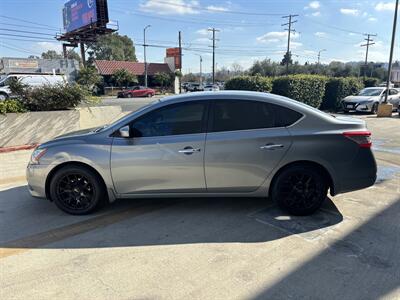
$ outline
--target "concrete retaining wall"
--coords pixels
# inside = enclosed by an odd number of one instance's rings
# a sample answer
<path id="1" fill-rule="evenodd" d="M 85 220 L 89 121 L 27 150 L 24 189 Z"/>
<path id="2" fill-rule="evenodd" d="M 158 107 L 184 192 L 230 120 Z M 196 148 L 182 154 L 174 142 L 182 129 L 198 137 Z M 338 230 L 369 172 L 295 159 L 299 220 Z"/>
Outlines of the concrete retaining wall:
<path id="1" fill-rule="evenodd" d="M 123 116 L 126 113 L 123 113 L 120 106 L 103 106 L 97 107 L 81 108 L 76 110 L 66 111 L 40 112 L 31 112 L 19 114 L 11 113 L 4 116 L 0 114 L 0 147 L 9 147 L 30 144 L 41 143 L 63 134 L 76 130 L 100 126 L 111 122 Z"/>

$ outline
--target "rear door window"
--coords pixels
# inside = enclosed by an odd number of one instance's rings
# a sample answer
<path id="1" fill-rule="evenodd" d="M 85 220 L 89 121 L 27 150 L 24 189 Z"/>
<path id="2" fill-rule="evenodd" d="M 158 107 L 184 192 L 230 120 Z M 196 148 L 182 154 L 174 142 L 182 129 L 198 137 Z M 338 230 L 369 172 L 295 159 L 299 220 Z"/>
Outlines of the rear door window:
<path id="1" fill-rule="evenodd" d="M 213 113 L 211 118 L 210 131 L 214 132 L 246 130 L 268 128 L 281 127 L 290 126 L 302 117 L 302 114 L 284 107 L 260 101 L 240 100 L 215 100 L 213 107 Z"/>

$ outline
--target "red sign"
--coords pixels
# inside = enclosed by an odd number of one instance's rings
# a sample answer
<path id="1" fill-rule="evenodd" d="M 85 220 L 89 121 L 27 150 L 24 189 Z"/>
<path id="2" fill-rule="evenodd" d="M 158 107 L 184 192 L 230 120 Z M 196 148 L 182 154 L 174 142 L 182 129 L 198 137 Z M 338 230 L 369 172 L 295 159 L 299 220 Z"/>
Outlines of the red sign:
<path id="1" fill-rule="evenodd" d="M 181 69 L 181 61 L 180 50 L 177 46 L 176 48 L 167 48 L 166 51 L 166 57 L 174 57 L 175 69 Z"/>

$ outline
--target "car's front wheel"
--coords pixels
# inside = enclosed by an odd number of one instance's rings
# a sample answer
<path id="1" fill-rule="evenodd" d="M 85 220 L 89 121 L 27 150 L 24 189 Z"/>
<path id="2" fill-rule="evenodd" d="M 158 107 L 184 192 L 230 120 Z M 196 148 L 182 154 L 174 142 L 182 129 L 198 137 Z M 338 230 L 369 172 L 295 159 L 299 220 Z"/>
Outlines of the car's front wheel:
<path id="1" fill-rule="evenodd" d="M 372 114 L 376 114 L 378 110 L 378 106 L 379 104 L 378 103 L 374 103 L 372 106 L 371 111 Z"/>
<path id="2" fill-rule="evenodd" d="M 50 182 L 50 197 L 61 210 L 67 213 L 75 215 L 82 215 L 91 213 L 102 206 L 106 201 L 106 190 L 103 183 L 97 174 L 88 168 L 80 166 L 66 166 L 56 171 Z"/>
<path id="3" fill-rule="evenodd" d="M 307 165 L 295 165 L 285 169 L 279 173 L 276 179 L 274 180 L 271 192 L 272 199 L 283 209 L 294 215 L 308 215 L 313 213 L 320 208 L 327 195 L 328 185 L 326 178 L 318 169 Z"/>

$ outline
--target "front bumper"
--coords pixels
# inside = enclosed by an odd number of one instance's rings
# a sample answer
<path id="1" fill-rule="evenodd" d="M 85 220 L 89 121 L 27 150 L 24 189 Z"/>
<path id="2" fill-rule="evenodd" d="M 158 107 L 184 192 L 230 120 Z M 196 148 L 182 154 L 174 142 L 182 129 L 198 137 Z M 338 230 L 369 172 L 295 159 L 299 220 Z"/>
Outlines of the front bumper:
<path id="1" fill-rule="evenodd" d="M 361 112 L 372 111 L 372 107 L 374 103 L 375 102 L 371 102 L 363 103 L 364 102 L 358 103 L 342 101 L 342 107 L 344 111 L 354 111 Z"/>
<path id="2" fill-rule="evenodd" d="M 33 197 L 44 198 L 46 198 L 46 179 L 51 169 L 51 166 L 49 165 L 32 164 L 28 164 L 26 171 L 26 176 L 28 184 L 28 189 L 30 193 Z"/>

